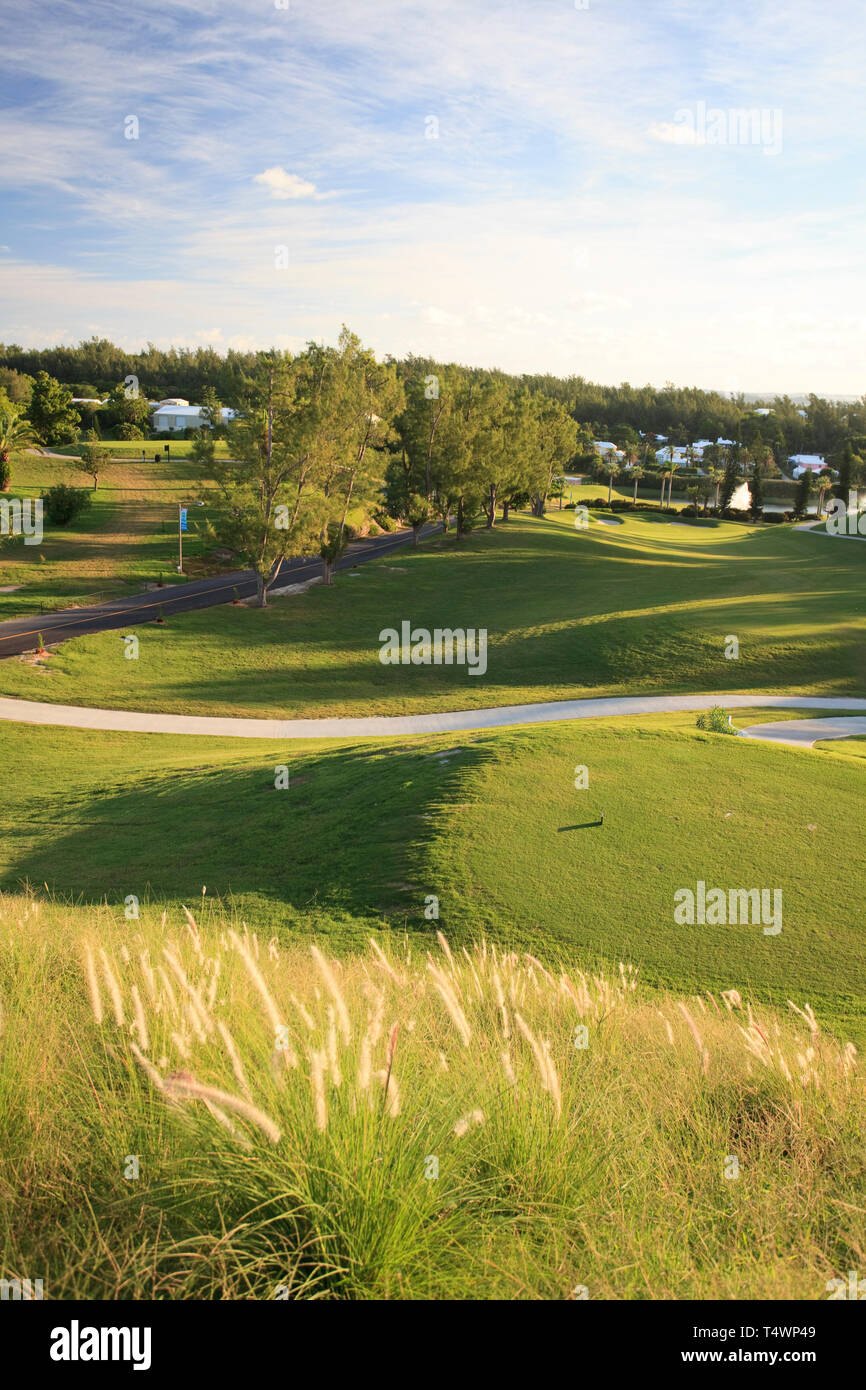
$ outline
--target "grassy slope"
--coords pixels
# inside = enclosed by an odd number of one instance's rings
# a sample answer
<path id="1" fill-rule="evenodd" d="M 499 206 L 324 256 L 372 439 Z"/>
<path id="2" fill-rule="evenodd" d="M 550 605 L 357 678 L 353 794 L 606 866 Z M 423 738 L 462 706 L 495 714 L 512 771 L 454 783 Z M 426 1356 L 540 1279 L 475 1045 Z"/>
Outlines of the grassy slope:
<path id="1" fill-rule="evenodd" d="M 588 1298 L 823 1299 L 831 1280 L 860 1265 L 864 1249 L 863 1091 L 850 1056 L 789 1012 L 778 1021 L 761 1008 L 755 1021 L 703 997 L 646 999 L 627 977 L 558 979 L 533 962 L 483 949 L 446 955 L 432 942 L 437 978 L 422 953 L 385 944 L 393 964 L 367 950 L 319 969 L 308 953 L 246 938 L 259 963 L 248 968 L 218 921 L 192 933 L 176 912 L 119 923 L 94 910 L 80 916 L 23 898 L 0 898 L 0 992 L 5 1014 L 0 1046 L 0 1275 L 43 1278 L 46 1298 L 253 1298 L 362 1299 L 551 1299 Z M 105 1012 L 95 1020 L 85 984 L 85 934 L 93 947 L 92 990 Z M 183 1088 L 190 1079 L 220 1089 L 209 1112 Z M 275 1051 L 275 1017 L 286 1038 Z"/>
<path id="2" fill-rule="evenodd" d="M 783 1003 L 788 996 L 811 1005 L 862 1039 L 866 944 L 850 910 L 864 889 L 858 830 L 864 787 L 860 761 L 699 734 L 687 715 L 625 721 L 601 721 L 406 742 L 292 745 L 77 732 L 1 725 L 0 748 L 19 770 L 3 797 L 0 886 L 9 891 L 26 881 L 85 903 L 108 902 L 119 917 L 127 894 L 167 905 L 200 901 L 201 888 L 268 934 L 327 934 L 335 950 L 356 947 L 371 930 L 398 928 L 430 935 L 423 904 L 430 893 L 440 898 L 441 923 L 456 941 L 479 936 L 573 959 L 628 959 L 639 965 L 647 982 L 686 988 L 735 988 Z M 678 927 L 673 922 L 673 892 L 702 878 L 711 886 L 783 888 L 783 931 L 765 938 L 760 927 Z M 574 791 L 575 765 L 589 767 L 590 788 Z M 290 788 L 275 790 L 274 767 L 289 766 Z M 604 830 L 592 825 L 604 809 Z"/>
<path id="3" fill-rule="evenodd" d="M 42 545 L 25 545 L 22 539 L 6 540 L 0 549 L 0 586 L 20 586 L 16 593 L 0 594 L 0 621 L 76 601 L 93 601 L 135 591 L 156 578 L 177 579 L 177 504 L 191 501 L 198 489 L 195 466 L 177 457 L 154 464 L 152 449 L 149 462 L 131 461 L 109 465 L 87 511 L 68 527 L 47 527 Z M 90 479 L 59 459 L 26 454 L 15 460 L 11 496 L 36 496 L 58 482 L 90 489 Z M 203 551 L 198 529 L 204 524 L 206 508 L 190 508 L 191 531 L 184 538 L 185 559 L 194 561 Z"/>
<path id="4" fill-rule="evenodd" d="M 706 530 L 635 515 L 616 528 L 594 525 L 579 533 L 567 512 L 539 522 L 525 516 L 457 544 L 453 536 L 366 566 L 302 597 L 278 600 L 265 612 L 227 607 L 172 617 L 165 629 L 141 628 L 141 658 L 135 665 L 123 659 L 123 644 L 116 632 L 82 638 L 61 646 L 43 671 L 16 660 L 0 663 L 0 691 L 48 700 L 194 713 L 331 715 L 411 712 L 603 694 L 713 690 L 861 695 L 866 687 L 866 548 L 833 546 L 783 527 L 751 528 L 731 523 Z M 489 637 L 488 674 L 472 678 L 465 667 L 383 666 L 378 659 L 380 629 L 405 620 L 421 627 L 486 627 Z M 740 660 L 724 659 L 727 635 L 739 637 Z"/>

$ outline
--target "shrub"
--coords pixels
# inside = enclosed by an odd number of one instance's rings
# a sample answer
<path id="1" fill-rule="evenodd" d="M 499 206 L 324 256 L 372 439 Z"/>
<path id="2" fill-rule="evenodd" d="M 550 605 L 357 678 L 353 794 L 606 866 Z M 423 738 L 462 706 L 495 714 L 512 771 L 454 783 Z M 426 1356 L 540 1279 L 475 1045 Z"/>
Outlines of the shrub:
<path id="1" fill-rule="evenodd" d="M 793 511 L 777 512 L 764 510 L 762 514 L 762 520 L 766 523 L 778 523 L 793 521 Z"/>
<path id="2" fill-rule="evenodd" d="M 52 525 L 65 526 L 91 505 L 91 490 L 77 488 L 64 484 L 56 484 L 43 494 L 46 519 Z"/>
<path id="3" fill-rule="evenodd" d="M 707 712 L 699 713 L 696 724 L 699 729 L 724 734 L 736 734 L 736 730 L 732 727 L 729 716 L 726 710 L 719 706 L 714 706 Z"/>
<path id="4" fill-rule="evenodd" d="M 116 433 L 118 440 L 126 441 L 144 439 L 145 435 L 141 428 L 130 422 L 122 422 L 117 426 Z"/>
<path id="5" fill-rule="evenodd" d="M 373 518 L 381 529 L 386 532 L 391 533 L 397 530 L 397 522 L 383 511 L 380 510 L 373 513 Z"/>

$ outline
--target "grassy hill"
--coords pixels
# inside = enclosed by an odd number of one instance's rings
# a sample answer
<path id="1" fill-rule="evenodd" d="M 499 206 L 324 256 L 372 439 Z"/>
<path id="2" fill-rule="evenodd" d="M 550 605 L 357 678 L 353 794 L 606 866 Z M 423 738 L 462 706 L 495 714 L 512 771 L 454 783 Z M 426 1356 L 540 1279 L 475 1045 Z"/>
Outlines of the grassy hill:
<path id="1" fill-rule="evenodd" d="M 866 691 L 866 547 L 835 545 L 783 526 L 750 527 L 730 522 L 707 529 L 645 514 L 628 515 L 621 524 L 575 530 L 573 513 L 564 511 L 539 521 L 524 515 L 458 543 L 452 535 L 340 575 L 332 589 L 317 587 L 301 598 L 276 600 L 267 611 L 227 607 L 171 617 L 165 628 L 142 627 L 140 661 L 124 661 L 122 634 L 105 633 L 62 644 L 42 667 L 15 660 L 0 663 L 0 692 L 56 701 L 193 713 L 273 716 L 396 713 L 477 707 L 599 694 L 719 690 L 831 695 Z M 418 626 L 487 628 L 489 649 L 487 674 L 473 678 L 465 667 L 385 666 L 379 662 L 379 631 L 406 620 Z M 739 638 L 739 660 L 724 657 L 729 634 Z"/>
<path id="2" fill-rule="evenodd" d="M 359 946 L 371 931 L 428 940 L 435 924 L 424 917 L 429 894 L 439 899 L 439 923 L 456 943 L 485 936 L 498 944 L 593 963 L 633 962 L 649 987 L 737 989 L 782 1006 L 789 996 L 811 1004 L 849 1036 L 864 1037 L 866 942 L 849 907 L 865 889 L 858 830 L 866 775 L 859 759 L 814 754 L 698 732 L 690 716 L 659 716 L 399 741 L 279 743 L 111 734 L 0 724 L 0 751 L 20 769 L 6 790 L 0 822 L 0 888 L 46 887 L 86 915 L 86 906 L 104 903 L 121 919 L 128 895 L 159 908 L 219 899 L 219 910 L 284 939 L 317 933 L 341 953 Z M 760 926 L 684 927 L 674 923 L 674 893 L 702 879 L 708 886 L 783 889 L 783 930 L 767 937 Z M 589 789 L 574 790 L 574 769 L 588 767 Z M 288 768 L 289 788 L 275 788 L 275 768 Z"/>
<path id="3" fill-rule="evenodd" d="M 339 960 L 216 921 L 146 912 L 133 924 L 93 911 L 81 916 L 19 896 L 0 899 L 0 1103 L 0 1266 L 5 1276 L 43 1278 L 45 1298 L 217 1299 L 819 1299 L 862 1260 L 866 1179 L 862 1143 L 865 1104 L 852 1050 L 835 1044 L 808 1010 L 778 1016 L 737 994 L 647 997 L 631 972 L 597 973 L 476 943 L 465 955 L 430 935 L 430 955 L 387 941 Z"/>

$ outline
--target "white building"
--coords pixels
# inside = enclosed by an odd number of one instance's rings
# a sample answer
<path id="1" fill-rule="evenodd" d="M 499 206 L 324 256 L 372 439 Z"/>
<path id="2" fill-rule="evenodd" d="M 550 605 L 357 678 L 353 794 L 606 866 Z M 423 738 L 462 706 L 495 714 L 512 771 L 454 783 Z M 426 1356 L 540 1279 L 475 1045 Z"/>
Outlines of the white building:
<path id="1" fill-rule="evenodd" d="M 623 451 L 617 448 L 613 442 L 609 441 L 594 440 L 594 449 L 603 457 L 611 453 L 618 458 L 624 457 Z"/>
<path id="2" fill-rule="evenodd" d="M 156 406 L 151 413 L 152 430 L 160 432 L 173 432 L 191 428 L 211 428 L 210 423 L 203 413 L 203 407 L 192 405 L 183 398 L 168 398 L 157 403 L 151 403 Z M 223 422 L 233 418 L 235 412 L 227 408 L 223 408 L 221 414 Z"/>
<path id="3" fill-rule="evenodd" d="M 804 472 L 809 471 L 818 475 L 828 467 L 823 456 L 798 454 L 789 457 L 789 463 L 792 467 L 792 477 L 796 479 L 800 478 Z"/>

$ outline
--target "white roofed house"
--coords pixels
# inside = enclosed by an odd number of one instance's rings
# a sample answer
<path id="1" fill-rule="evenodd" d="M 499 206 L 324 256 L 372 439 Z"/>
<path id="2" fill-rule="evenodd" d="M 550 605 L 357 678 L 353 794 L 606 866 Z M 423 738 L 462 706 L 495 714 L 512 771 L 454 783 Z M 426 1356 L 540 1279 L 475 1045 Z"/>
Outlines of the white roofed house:
<path id="1" fill-rule="evenodd" d="M 183 398 L 167 398 L 157 403 L 151 414 L 152 429 L 157 432 L 174 432 L 192 428 L 211 428 L 211 422 L 204 413 L 204 407 L 192 405 Z M 221 413 L 223 422 L 233 418 L 235 412 L 227 408 L 223 408 Z"/>
<path id="2" fill-rule="evenodd" d="M 609 441 L 594 440 L 594 447 L 597 453 L 603 457 L 613 453 L 618 459 L 624 458 L 624 451 L 617 448 L 613 442 Z"/>
<path id="3" fill-rule="evenodd" d="M 805 471 L 809 471 L 817 475 L 829 469 L 823 456 L 798 454 L 789 457 L 789 465 L 793 466 L 791 476 L 795 479 L 799 479 Z M 829 471 L 834 472 L 831 468 Z"/>

